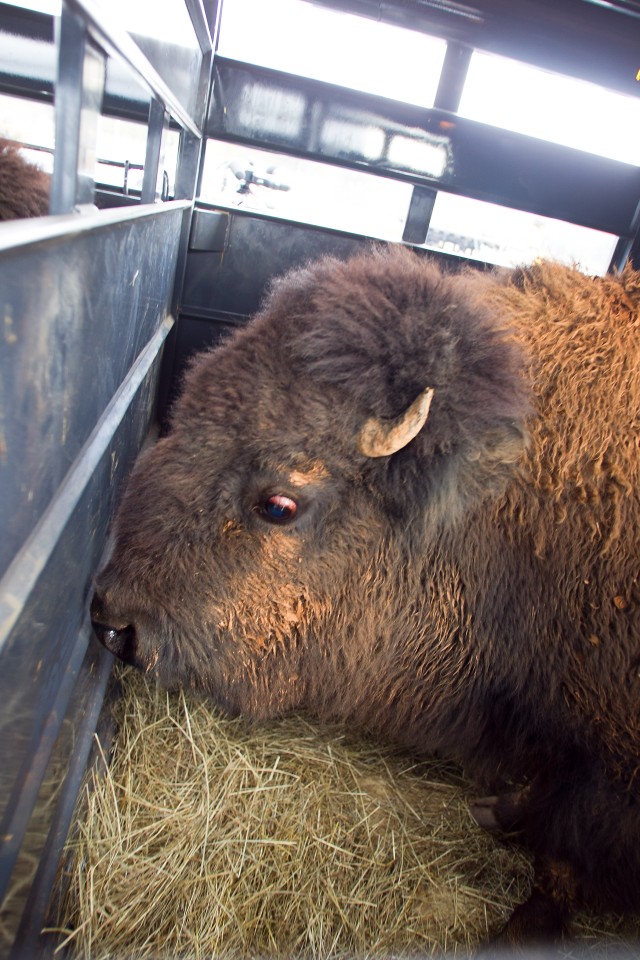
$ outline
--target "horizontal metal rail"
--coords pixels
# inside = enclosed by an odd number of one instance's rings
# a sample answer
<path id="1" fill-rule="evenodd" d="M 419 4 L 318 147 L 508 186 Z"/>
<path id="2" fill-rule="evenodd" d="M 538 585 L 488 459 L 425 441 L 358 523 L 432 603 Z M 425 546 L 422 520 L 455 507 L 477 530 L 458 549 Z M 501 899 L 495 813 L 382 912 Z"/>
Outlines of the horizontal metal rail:
<path id="1" fill-rule="evenodd" d="M 106 227 L 135 220 L 166 215 L 181 209 L 189 209 L 192 205 L 192 200 L 179 200 L 156 204 L 149 204 L 133 207 L 119 207 L 81 214 L 69 214 L 12 221 L 0 224 L 0 253 L 12 251 L 31 244 L 56 240 L 100 230 Z"/>

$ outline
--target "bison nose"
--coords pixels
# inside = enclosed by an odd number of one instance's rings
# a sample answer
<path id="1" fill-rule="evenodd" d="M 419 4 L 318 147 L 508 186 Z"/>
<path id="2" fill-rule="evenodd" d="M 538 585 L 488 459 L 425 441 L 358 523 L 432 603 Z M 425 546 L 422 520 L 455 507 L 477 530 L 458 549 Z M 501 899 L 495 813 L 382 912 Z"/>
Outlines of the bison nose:
<path id="1" fill-rule="evenodd" d="M 142 666 L 137 648 L 136 630 L 134 625 L 128 624 L 123 627 L 117 627 L 109 623 L 109 618 L 104 608 L 104 603 L 96 592 L 91 603 L 91 617 L 93 629 L 99 641 L 113 654 L 128 664 L 135 666 Z"/>
<path id="2" fill-rule="evenodd" d="M 113 654 L 128 664 L 137 665 L 137 655 L 135 649 L 136 638 L 135 628 L 131 625 L 119 630 L 97 622 L 92 621 L 94 631 L 99 641 Z"/>

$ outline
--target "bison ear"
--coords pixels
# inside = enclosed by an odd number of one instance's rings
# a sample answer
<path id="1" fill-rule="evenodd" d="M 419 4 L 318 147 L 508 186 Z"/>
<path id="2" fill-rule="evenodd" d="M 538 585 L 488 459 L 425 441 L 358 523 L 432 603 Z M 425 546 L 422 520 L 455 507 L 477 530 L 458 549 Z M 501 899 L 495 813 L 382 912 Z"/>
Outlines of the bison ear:
<path id="1" fill-rule="evenodd" d="M 382 420 L 375 418 L 368 419 L 360 432 L 358 443 L 360 452 L 368 457 L 379 457 L 390 456 L 403 448 L 416 437 L 426 422 L 434 392 L 433 388 L 426 388 L 398 418 L 389 420 Z"/>

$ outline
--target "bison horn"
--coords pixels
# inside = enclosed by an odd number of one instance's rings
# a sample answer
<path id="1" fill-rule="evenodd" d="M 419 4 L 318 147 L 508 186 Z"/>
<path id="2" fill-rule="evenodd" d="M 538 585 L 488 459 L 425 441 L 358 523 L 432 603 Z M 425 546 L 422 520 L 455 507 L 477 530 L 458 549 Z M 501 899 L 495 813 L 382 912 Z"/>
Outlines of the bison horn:
<path id="1" fill-rule="evenodd" d="M 434 392 L 433 388 L 426 388 L 398 418 L 390 420 L 380 420 L 373 417 L 367 420 L 362 429 L 359 438 L 359 450 L 367 457 L 378 457 L 389 456 L 406 446 L 420 431 L 426 422 Z"/>

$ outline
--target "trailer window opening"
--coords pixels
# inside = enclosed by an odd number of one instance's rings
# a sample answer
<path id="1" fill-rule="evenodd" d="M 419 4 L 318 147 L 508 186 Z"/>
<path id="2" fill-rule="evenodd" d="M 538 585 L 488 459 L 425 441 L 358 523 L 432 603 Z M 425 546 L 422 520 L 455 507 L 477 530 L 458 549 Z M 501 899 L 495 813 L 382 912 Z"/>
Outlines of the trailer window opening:
<path id="1" fill-rule="evenodd" d="M 158 6 L 156 0 L 110 0 L 105 5 L 111 19 L 115 19 L 131 33 L 171 42 L 176 45 L 194 47 L 195 41 L 192 23 L 183 0 L 165 0 L 162 6 L 162 16 L 158 16 Z M 11 5 L 60 17 L 62 0 L 7 0 Z"/>
<path id="2" fill-rule="evenodd" d="M 320 7 L 300 0 L 234 0 L 223 5 L 218 54 L 228 58 L 342 86 L 425 107 L 433 107 L 447 44 L 443 39 L 351 14 Z"/>
<path id="3" fill-rule="evenodd" d="M 459 116 L 634 165 L 640 165 L 640 99 L 606 89 L 594 83 L 559 74 L 500 56 L 474 51 L 471 60 L 458 111 Z"/>
<path id="4" fill-rule="evenodd" d="M 401 242 L 412 193 L 412 184 L 363 172 L 241 145 L 208 140 L 199 199 L 215 206 L 241 210 L 249 213 L 318 226 L 392 242 Z M 618 238 L 602 232 L 527 212 L 440 191 L 437 196 L 424 248 L 503 266 L 514 266 L 529 263 L 537 257 L 549 257 L 592 274 L 606 274 Z"/>
<path id="5" fill-rule="evenodd" d="M 6 94 L 0 94 L 0 136 L 16 143 L 24 144 L 21 153 L 30 161 L 49 174 L 53 168 L 53 154 L 55 138 L 54 115 L 53 103 L 40 102 Z"/>
<path id="6" fill-rule="evenodd" d="M 62 0 L 8 0 L 10 5 L 42 13 L 50 14 L 54 16 L 59 16 L 61 12 Z"/>
<path id="7" fill-rule="evenodd" d="M 329 164 L 277 154 L 247 146 L 209 140 L 207 144 L 199 199 L 213 205 L 238 209 L 257 214 L 319 226 L 400 243 L 413 188 L 410 184 L 364 172 L 351 170 Z"/>
<path id="8" fill-rule="evenodd" d="M 132 34 L 165 41 L 177 46 L 196 47 L 196 41 L 193 26 L 184 0 L 164 0 L 160 16 L 157 0 L 109 0 L 107 6 L 110 18 L 113 18 Z"/>
<path id="9" fill-rule="evenodd" d="M 618 238 L 610 234 L 563 221 L 466 197 L 441 192 L 436 197 L 425 249 L 438 250 L 501 266 L 512 267 L 529 263 L 538 258 L 550 258 L 570 266 L 575 265 L 585 273 L 602 275 L 607 272 Z"/>
<path id="10" fill-rule="evenodd" d="M 141 192 L 146 155 L 147 128 L 144 124 L 103 115 L 99 117 L 97 137 L 97 160 L 95 174 L 96 182 L 101 185 L 115 188 L 124 194 L 136 194 Z M 160 174 L 166 173 L 168 196 L 173 196 L 175 187 L 175 175 L 179 145 L 179 131 L 172 129 L 166 129 L 163 135 L 162 159 Z"/>

